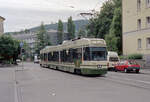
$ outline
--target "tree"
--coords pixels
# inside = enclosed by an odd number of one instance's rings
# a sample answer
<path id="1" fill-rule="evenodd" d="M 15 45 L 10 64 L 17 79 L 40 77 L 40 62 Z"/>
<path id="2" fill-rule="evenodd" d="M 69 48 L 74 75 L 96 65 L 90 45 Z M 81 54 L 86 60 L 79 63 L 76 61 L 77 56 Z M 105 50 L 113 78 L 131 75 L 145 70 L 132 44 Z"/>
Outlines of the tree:
<path id="1" fill-rule="evenodd" d="M 110 51 L 118 51 L 117 42 L 118 38 L 115 36 L 111 34 L 107 34 L 106 36 L 105 34 L 105 38 L 107 45 L 107 49 Z"/>
<path id="2" fill-rule="evenodd" d="M 114 4 L 113 0 L 109 0 L 104 3 L 103 4 L 100 11 L 95 17 L 91 18 L 88 25 L 87 26 L 88 36 L 93 36 L 97 38 L 103 38 L 104 40 L 105 35 L 109 33 L 110 26 L 113 18 L 114 12 Z"/>
<path id="3" fill-rule="evenodd" d="M 58 44 L 61 44 L 63 40 L 63 24 L 61 20 L 58 21 L 58 26 L 57 30 L 58 34 Z"/>
<path id="4" fill-rule="evenodd" d="M 17 64 L 16 60 L 18 57 L 18 56 L 20 53 L 19 41 L 16 40 L 9 36 L 3 35 L 1 36 L 0 37 L 0 59 L 3 61 L 8 61 L 13 60 L 13 63 L 16 64 Z"/>
<path id="5" fill-rule="evenodd" d="M 43 23 L 42 22 L 39 30 L 37 34 L 36 48 L 35 49 L 37 54 L 39 54 L 41 49 L 42 49 L 46 46 L 51 45 L 50 40 L 50 38 L 47 33 L 45 29 L 45 27 Z"/>
<path id="6" fill-rule="evenodd" d="M 72 20 L 72 17 L 69 17 L 68 20 L 67 26 L 67 30 L 69 34 L 69 39 L 74 39 L 75 37 L 75 25 Z"/>
<path id="7" fill-rule="evenodd" d="M 80 29 L 78 33 L 78 37 L 86 37 L 86 33 L 85 30 L 81 29 Z"/>
<path id="8" fill-rule="evenodd" d="M 112 46 L 116 46 L 116 49 L 108 49 L 111 50 L 116 51 L 120 54 L 122 54 L 122 24 L 121 20 L 122 16 L 121 5 L 121 0 L 113 0 L 117 3 L 115 3 L 115 7 L 113 19 L 110 27 L 109 33 L 110 34 L 106 36 L 106 40 L 108 48 L 110 48 Z M 112 40 L 108 40 L 107 38 L 110 37 L 114 37 L 111 39 L 116 39 L 116 43 L 112 43 Z M 116 45 L 113 45 L 114 44 Z"/>

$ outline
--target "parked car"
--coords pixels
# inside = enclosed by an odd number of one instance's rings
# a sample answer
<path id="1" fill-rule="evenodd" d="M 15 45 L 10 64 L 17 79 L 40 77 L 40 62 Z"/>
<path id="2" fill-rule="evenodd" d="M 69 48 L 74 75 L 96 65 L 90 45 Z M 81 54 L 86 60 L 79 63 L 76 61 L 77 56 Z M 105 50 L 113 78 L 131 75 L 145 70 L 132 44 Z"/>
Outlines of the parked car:
<path id="1" fill-rule="evenodd" d="M 117 64 L 115 66 L 115 71 L 123 71 L 127 73 L 128 72 L 130 72 L 133 71 L 131 72 L 135 71 L 133 72 L 139 73 L 141 67 L 136 61 L 132 60 L 127 60 L 125 61 L 121 61 Z"/>
<path id="2" fill-rule="evenodd" d="M 34 57 L 34 63 L 39 63 L 40 61 L 40 60 L 36 54 Z"/>
<path id="3" fill-rule="evenodd" d="M 39 63 L 40 61 L 40 59 L 34 59 L 34 63 Z"/>

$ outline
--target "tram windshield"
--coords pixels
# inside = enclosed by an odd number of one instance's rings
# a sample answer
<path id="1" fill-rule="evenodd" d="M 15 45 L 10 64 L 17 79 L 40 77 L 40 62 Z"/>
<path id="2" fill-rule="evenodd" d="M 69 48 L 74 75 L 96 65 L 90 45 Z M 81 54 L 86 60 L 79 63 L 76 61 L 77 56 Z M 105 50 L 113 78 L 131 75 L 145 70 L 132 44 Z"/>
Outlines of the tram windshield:
<path id="1" fill-rule="evenodd" d="M 97 61 L 102 61 L 107 60 L 107 51 L 105 47 L 86 47 L 84 51 L 84 60 Z"/>

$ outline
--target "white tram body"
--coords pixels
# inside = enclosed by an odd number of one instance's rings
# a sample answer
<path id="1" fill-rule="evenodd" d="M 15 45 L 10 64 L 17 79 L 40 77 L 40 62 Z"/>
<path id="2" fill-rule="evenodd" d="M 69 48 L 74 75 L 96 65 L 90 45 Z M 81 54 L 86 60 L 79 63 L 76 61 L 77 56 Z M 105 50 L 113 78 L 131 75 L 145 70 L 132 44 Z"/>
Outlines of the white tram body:
<path id="1" fill-rule="evenodd" d="M 65 71 L 79 74 L 88 75 L 103 75 L 107 73 L 108 62 L 107 59 L 107 49 L 105 40 L 96 38 L 83 38 L 81 39 L 65 41 L 64 40 L 63 44 L 56 46 L 48 46 L 41 50 L 40 52 L 41 60 L 40 65 L 44 67 L 48 67 L 51 68 Z"/>

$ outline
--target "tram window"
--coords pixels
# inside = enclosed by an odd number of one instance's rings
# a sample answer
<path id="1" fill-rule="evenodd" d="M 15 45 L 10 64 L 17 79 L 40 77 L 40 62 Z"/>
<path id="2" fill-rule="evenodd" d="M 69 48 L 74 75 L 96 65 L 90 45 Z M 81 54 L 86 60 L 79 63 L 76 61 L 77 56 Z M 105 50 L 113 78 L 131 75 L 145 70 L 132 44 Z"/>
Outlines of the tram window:
<path id="1" fill-rule="evenodd" d="M 90 49 L 91 48 L 88 47 L 84 48 L 84 59 L 85 61 L 89 61 L 90 59 Z"/>
<path id="2" fill-rule="evenodd" d="M 90 48 L 90 50 L 92 54 L 92 60 L 97 61 L 107 60 L 107 53 L 106 48 L 102 47 L 94 47 Z"/>
<path id="3" fill-rule="evenodd" d="M 52 53 L 50 53 L 52 52 L 48 53 L 48 61 L 52 61 Z"/>
<path id="4" fill-rule="evenodd" d="M 55 61 L 59 61 L 59 52 L 53 52 L 53 55 L 52 60 Z"/>
<path id="5" fill-rule="evenodd" d="M 102 47 L 88 47 L 84 48 L 84 60 L 86 61 L 90 61 L 91 60 L 96 61 L 107 60 L 107 59 L 106 55 L 107 57 L 107 52 L 106 48 Z"/>
<path id="6" fill-rule="evenodd" d="M 67 57 L 66 50 L 64 50 L 63 49 L 62 54 L 61 60 L 64 62 L 68 61 L 67 60 Z"/>
<path id="7" fill-rule="evenodd" d="M 48 60 L 47 59 L 47 55 L 48 54 L 44 53 L 44 61 Z"/>
<path id="8" fill-rule="evenodd" d="M 64 51 L 61 51 L 61 61 L 63 62 L 67 62 L 67 55 L 66 50 L 62 50 Z"/>
<path id="9" fill-rule="evenodd" d="M 73 62 L 73 49 L 69 49 L 69 52 L 67 58 L 67 62 Z"/>
<path id="10" fill-rule="evenodd" d="M 64 62 L 73 62 L 75 60 L 80 58 L 81 60 L 81 56 L 82 50 L 80 49 L 68 49 L 70 50 L 65 50 L 61 51 L 61 61 Z"/>
<path id="11" fill-rule="evenodd" d="M 73 54 L 72 52 L 73 60 L 75 60 L 77 59 L 77 49 L 73 49 Z"/>

